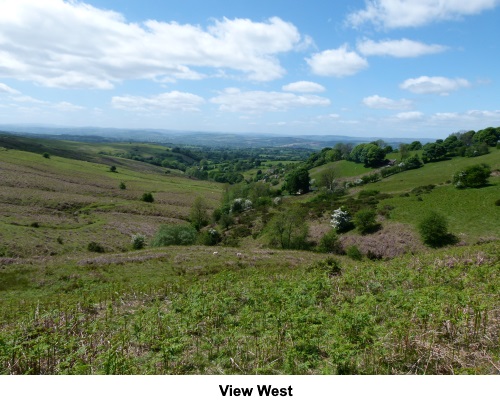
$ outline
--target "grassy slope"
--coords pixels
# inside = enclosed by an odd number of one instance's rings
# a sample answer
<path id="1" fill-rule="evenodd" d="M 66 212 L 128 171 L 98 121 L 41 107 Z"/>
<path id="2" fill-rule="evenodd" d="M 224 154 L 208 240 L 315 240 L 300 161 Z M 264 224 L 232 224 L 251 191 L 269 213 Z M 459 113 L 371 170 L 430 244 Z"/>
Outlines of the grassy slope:
<path id="1" fill-rule="evenodd" d="M 0 326 L 0 373 L 61 374 L 284 374 L 495 374 L 500 360 L 498 294 L 500 290 L 498 244 L 459 248 L 395 259 L 389 262 L 353 262 L 344 257 L 338 258 L 340 269 L 326 256 L 313 253 L 248 249 L 238 258 L 236 249 L 220 248 L 216 257 L 208 247 L 164 248 L 117 255 L 89 256 L 68 260 L 54 259 L 34 264 L 19 262 L 0 270 Z"/>
<path id="2" fill-rule="evenodd" d="M 361 176 L 370 172 L 374 169 L 364 167 L 363 165 L 348 161 L 342 160 L 343 161 L 334 162 L 314 168 L 310 171 L 310 175 L 311 179 L 316 179 L 317 183 L 320 179 L 321 173 L 325 170 L 332 168 L 334 168 L 337 177 L 346 178 Z"/>
<path id="3" fill-rule="evenodd" d="M 118 173 L 111 173 L 108 166 L 54 156 L 47 160 L 38 154 L 11 150 L 0 150 L 0 169 L 2 176 L 0 187 L 0 206 L 3 214 L 0 218 L 0 255 L 28 257 L 34 255 L 58 254 L 84 250 L 90 241 L 101 243 L 108 251 L 127 249 L 130 243 L 130 234 L 141 233 L 151 237 L 161 222 L 179 222 L 186 220 L 191 205 L 197 195 L 201 195 L 210 207 L 218 206 L 221 194 L 220 184 L 190 180 L 183 177 L 155 173 L 154 166 L 128 160 L 125 165 L 117 165 Z M 144 192 L 154 192 L 155 204 L 141 203 L 140 198 Z M 119 190 L 120 181 L 126 184 L 126 190 Z M 29 226 L 37 222 L 38 227 Z"/>
<path id="4" fill-rule="evenodd" d="M 494 169 L 500 169 L 500 150 L 493 149 L 490 154 L 475 158 L 456 158 L 446 161 L 426 164 L 420 169 L 408 171 L 387 178 L 377 183 L 367 185 L 362 189 L 371 190 L 377 190 L 395 195 L 395 197 L 381 202 L 378 206 L 390 205 L 396 208 L 391 213 L 391 220 L 411 224 L 415 226 L 419 223 L 428 211 L 432 210 L 442 214 L 449 219 L 450 231 L 458 235 L 463 239 L 469 242 L 477 241 L 481 237 L 500 237 L 500 216 L 499 207 L 494 205 L 500 196 L 500 177 L 496 176 L 490 177 L 489 186 L 485 188 L 460 190 L 447 183 L 452 177 L 454 173 L 470 165 L 481 163 L 487 163 Z M 410 197 L 400 197 L 400 195 L 417 187 L 424 186 L 430 184 L 438 185 L 431 193 L 421 195 L 420 199 L 416 196 L 410 194 Z"/>
<path id="5" fill-rule="evenodd" d="M 475 242 L 481 238 L 495 237 L 500 239 L 500 222 L 499 207 L 494 205 L 500 196 L 500 176 L 490 176 L 488 188 L 458 190 L 448 183 L 456 172 L 468 166 L 480 163 L 488 163 L 494 171 L 500 169 L 500 149 L 490 149 L 492 153 L 474 158 L 466 158 L 458 157 L 450 160 L 425 164 L 421 169 L 403 172 L 374 183 L 352 189 L 352 193 L 356 194 L 362 190 L 376 190 L 391 195 L 390 199 L 385 199 L 379 203 L 378 209 L 388 205 L 394 208 L 391 212 L 391 221 L 409 224 L 415 229 L 417 225 L 429 210 L 434 210 L 446 216 L 449 222 L 450 231 L 466 242 Z M 351 177 L 357 171 L 359 176 L 372 170 L 351 162 L 341 161 L 327 164 L 311 170 L 311 178 L 319 178 L 320 173 L 330 167 L 337 167 L 337 177 Z M 409 197 L 400 196 L 418 187 L 429 185 L 433 184 L 437 186 L 431 193 L 418 196 L 410 193 Z M 310 198 L 304 196 L 304 201 Z"/>
<path id="6" fill-rule="evenodd" d="M 123 156 L 130 153 L 146 158 L 161 154 L 168 160 L 173 160 L 177 157 L 188 162 L 192 162 L 192 159 L 182 154 L 171 152 L 171 148 L 159 145 L 127 142 L 103 143 L 97 143 L 79 142 L 53 139 L 35 138 L 23 137 L 0 133 L 0 148 L 4 148 L 30 152 L 37 154 L 42 154 L 46 152 L 52 155 L 72 159 L 111 165 L 120 164 L 140 171 L 140 166 L 134 165 L 134 161 L 125 159 L 120 159 L 119 156 Z M 148 169 L 151 171 L 161 172 L 165 170 L 159 167 L 153 168 Z"/>

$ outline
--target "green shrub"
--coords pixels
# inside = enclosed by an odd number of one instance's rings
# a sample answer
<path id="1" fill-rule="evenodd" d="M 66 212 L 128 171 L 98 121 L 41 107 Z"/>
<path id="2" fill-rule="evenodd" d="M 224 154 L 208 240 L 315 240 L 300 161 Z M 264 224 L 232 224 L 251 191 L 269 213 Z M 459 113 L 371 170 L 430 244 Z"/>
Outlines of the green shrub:
<path id="1" fill-rule="evenodd" d="M 139 250 L 144 248 L 146 244 L 145 240 L 145 236 L 141 234 L 134 234 L 136 235 L 132 235 L 131 242 L 132 240 L 132 246 L 134 250 Z"/>
<path id="2" fill-rule="evenodd" d="M 356 245 L 351 245 L 346 249 L 346 253 L 348 257 L 354 260 L 362 260 L 363 256 L 363 255 L 359 249 Z"/>
<path id="3" fill-rule="evenodd" d="M 119 187 L 121 190 L 125 190 L 126 188 L 126 184 L 124 182 L 120 182 Z"/>
<path id="4" fill-rule="evenodd" d="M 380 225 L 376 221 L 376 212 L 371 209 L 362 209 L 355 214 L 353 221 L 358 230 L 362 234 L 364 234 L 376 231 Z"/>
<path id="5" fill-rule="evenodd" d="M 50 154 L 46 152 L 42 154 L 42 156 L 47 159 L 50 159 Z"/>
<path id="6" fill-rule="evenodd" d="M 94 241 L 93 241 L 88 244 L 87 249 L 90 252 L 102 253 L 104 252 L 104 248 L 98 243 Z"/>
<path id="7" fill-rule="evenodd" d="M 320 241 L 317 248 L 318 252 L 327 253 L 342 254 L 343 252 L 342 248 L 339 242 L 337 233 L 334 228 L 332 229 L 323 236 Z"/>
<path id="8" fill-rule="evenodd" d="M 141 198 L 141 201 L 148 202 L 148 203 L 152 203 L 154 202 L 154 198 L 152 194 L 153 193 L 147 192 L 149 193 L 144 193 Z"/>
<path id="9" fill-rule="evenodd" d="M 490 166 L 483 163 L 467 167 L 463 170 L 456 172 L 453 178 L 453 183 L 456 187 L 460 189 L 467 188 L 476 188 L 481 187 L 486 185 L 491 173 Z"/>
<path id="10" fill-rule="evenodd" d="M 220 234 L 216 229 L 212 228 L 209 229 L 204 231 L 200 233 L 199 238 L 199 243 L 208 246 L 213 246 L 218 244 L 221 240 L 222 239 Z"/>
<path id="11" fill-rule="evenodd" d="M 448 233 L 448 223 L 446 218 L 442 215 L 432 211 L 425 216 L 419 224 L 418 227 L 422 241 L 426 244 L 432 247 L 436 247 L 443 246 L 449 243 L 450 237 Z"/>
<path id="12" fill-rule="evenodd" d="M 117 170 L 116 166 L 112 165 L 111 167 L 110 165 L 110 171 L 114 173 L 118 172 L 117 171 Z"/>
<path id="13" fill-rule="evenodd" d="M 151 246 L 156 247 L 166 246 L 173 245 L 191 245 L 195 243 L 197 236 L 197 232 L 192 226 L 188 225 L 161 225 L 158 231 L 151 242 Z"/>

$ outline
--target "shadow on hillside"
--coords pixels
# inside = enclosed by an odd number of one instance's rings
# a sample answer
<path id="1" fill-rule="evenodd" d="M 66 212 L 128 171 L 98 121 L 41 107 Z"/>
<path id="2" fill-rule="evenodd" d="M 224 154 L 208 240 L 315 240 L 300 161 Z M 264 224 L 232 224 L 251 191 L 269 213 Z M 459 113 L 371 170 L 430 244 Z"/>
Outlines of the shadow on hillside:
<path id="1" fill-rule="evenodd" d="M 457 244 L 459 242 L 459 238 L 456 235 L 449 233 L 445 235 L 445 236 L 438 239 L 431 241 L 433 242 L 428 242 L 428 245 L 433 248 L 438 248 L 446 246 L 453 245 Z"/>

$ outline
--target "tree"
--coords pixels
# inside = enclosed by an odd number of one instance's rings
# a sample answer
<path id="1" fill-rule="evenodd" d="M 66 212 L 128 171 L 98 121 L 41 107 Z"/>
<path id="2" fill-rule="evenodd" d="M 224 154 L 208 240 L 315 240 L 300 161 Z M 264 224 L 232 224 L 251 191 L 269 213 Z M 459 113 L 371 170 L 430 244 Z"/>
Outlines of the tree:
<path id="1" fill-rule="evenodd" d="M 112 165 L 111 167 L 110 165 L 110 171 L 114 173 L 118 171 L 117 170 L 116 166 Z"/>
<path id="2" fill-rule="evenodd" d="M 328 167 L 321 172 L 320 175 L 319 184 L 321 187 L 325 187 L 328 190 L 332 192 L 335 187 L 336 172 L 334 167 L 332 166 L 333 167 Z"/>
<path id="3" fill-rule="evenodd" d="M 498 141 L 500 140 L 500 128 L 489 127 L 475 133 L 473 137 L 473 141 L 476 145 L 476 143 L 485 143 L 489 146 L 496 146 Z"/>
<path id="4" fill-rule="evenodd" d="M 476 188 L 484 186 L 488 183 L 488 179 L 491 174 L 491 170 L 489 165 L 483 163 L 471 166 L 470 166 L 461 171 L 455 173 L 453 180 L 453 184 L 458 188 Z"/>
<path id="5" fill-rule="evenodd" d="M 305 193 L 309 192 L 310 177 L 307 168 L 303 167 L 299 167 L 286 176 L 284 188 L 287 191 L 291 194 L 301 193 Z"/>
<path id="6" fill-rule="evenodd" d="M 47 159 L 50 159 L 50 154 L 48 152 L 44 152 L 42 156 Z"/>
<path id="7" fill-rule="evenodd" d="M 422 145 L 420 141 L 413 141 L 409 146 L 408 150 L 413 151 L 421 150 L 422 149 Z"/>
<path id="8" fill-rule="evenodd" d="M 443 246 L 450 243 L 451 235 L 448 234 L 448 224 L 446 218 L 442 215 L 432 211 L 425 216 L 419 224 L 418 227 L 421 237 L 424 243 L 432 247 L 436 247 Z"/>
<path id="9" fill-rule="evenodd" d="M 304 249 L 308 247 L 307 238 L 309 229 L 307 224 L 304 220 L 305 212 L 301 209 L 294 207 L 280 212 L 274 216 L 267 226 L 267 233 L 268 231 L 270 245 L 284 249 Z"/>
<path id="10" fill-rule="evenodd" d="M 442 140 L 441 143 L 435 142 L 437 143 L 429 143 L 424 145 L 423 149 L 422 158 L 424 162 L 437 161 L 445 158 L 447 151 L 443 144 Z"/>
<path id="11" fill-rule="evenodd" d="M 209 218 L 206 205 L 202 197 L 201 196 L 197 196 L 194 201 L 190 211 L 189 217 L 190 221 L 196 230 L 198 231 L 204 226 L 208 224 L 208 220 Z"/>
<path id="12" fill-rule="evenodd" d="M 372 143 L 368 144 L 360 144 L 355 147 L 351 152 L 349 156 L 349 160 L 359 163 L 363 163 L 367 167 L 373 167 L 378 166 L 383 163 L 385 157 L 385 153 L 383 149 L 376 145 Z"/>
<path id="13" fill-rule="evenodd" d="M 406 159 L 409 155 L 410 149 L 410 145 L 403 143 L 402 142 L 399 146 L 400 159 L 402 160 Z"/>

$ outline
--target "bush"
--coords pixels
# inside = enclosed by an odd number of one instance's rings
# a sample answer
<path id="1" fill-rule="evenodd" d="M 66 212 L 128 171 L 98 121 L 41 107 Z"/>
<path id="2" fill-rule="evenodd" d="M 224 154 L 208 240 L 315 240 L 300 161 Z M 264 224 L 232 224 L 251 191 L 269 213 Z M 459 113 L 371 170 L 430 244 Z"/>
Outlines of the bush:
<path id="1" fill-rule="evenodd" d="M 145 202 L 152 203 L 154 202 L 154 198 L 152 194 L 152 193 L 148 192 L 150 193 L 144 193 L 141 198 L 141 201 Z"/>
<path id="2" fill-rule="evenodd" d="M 327 253 L 342 254 L 343 252 L 341 245 L 339 244 L 337 232 L 333 228 L 323 236 L 320 241 L 317 248 L 318 252 Z"/>
<path id="3" fill-rule="evenodd" d="M 199 236 L 199 243 L 207 246 L 213 246 L 218 244 L 222 239 L 220 234 L 215 228 L 211 228 L 207 230 L 202 232 Z"/>
<path id="4" fill-rule="evenodd" d="M 427 214 L 419 224 L 418 227 L 422 240 L 424 243 L 432 247 L 436 247 L 443 246 L 449 243 L 451 235 L 448 234 L 448 223 L 446 219 L 443 215 L 431 211 Z"/>
<path id="5" fill-rule="evenodd" d="M 136 235 L 132 235 L 131 242 L 132 240 L 132 245 L 133 249 L 138 250 L 139 250 L 144 248 L 146 244 L 145 240 L 145 236 L 141 234 L 134 234 Z"/>
<path id="6" fill-rule="evenodd" d="M 358 261 L 362 260 L 363 256 L 361 252 L 357 246 L 356 245 L 352 245 L 347 248 L 346 253 L 348 257 L 354 260 L 358 260 Z"/>
<path id="7" fill-rule="evenodd" d="M 121 190 L 125 190 L 126 188 L 126 184 L 124 182 L 120 182 L 119 187 Z"/>
<path id="8" fill-rule="evenodd" d="M 460 189 L 467 188 L 476 188 L 481 187 L 486 185 L 489 177 L 491 173 L 490 166 L 484 163 L 467 167 L 463 170 L 456 173 L 453 178 L 453 183 L 456 187 Z"/>
<path id="9" fill-rule="evenodd" d="M 351 217 L 345 207 L 341 207 L 333 211 L 332 218 L 330 222 L 333 228 L 339 232 L 345 232 L 352 228 Z"/>
<path id="10" fill-rule="evenodd" d="M 104 248 L 98 243 L 94 241 L 93 241 L 88 244 L 87 249 L 90 252 L 102 253 L 104 252 Z"/>
<path id="11" fill-rule="evenodd" d="M 110 171 L 114 173 L 118 172 L 117 171 L 117 170 L 116 166 L 112 165 L 111 167 L 110 165 Z"/>
<path id="12" fill-rule="evenodd" d="M 188 225 L 161 225 L 158 231 L 155 235 L 150 246 L 157 247 L 175 245 L 191 245 L 195 243 L 197 236 L 197 232 L 192 226 Z"/>
<path id="13" fill-rule="evenodd" d="M 373 183 L 379 181 L 381 178 L 380 174 L 376 173 L 369 175 L 365 175 L 361 177 L 362 181 L 366 184 L 369 183 Z"/>
<path id="14" fill-rule="evenodd" d="M 357 228 L 362 235 L 368 233 L 373 232 L 378 229 L 380 225 L 376 221 L 376 211 L 369 209 L 364 209 L 357 212 L 354 217 L 354 223 Z"/>
<path id="15" fill-rule="evenodd" d="M 50 159 L 50 154 L 46 152 L 42 154 L 42 156 L 47 159 Z"/>

